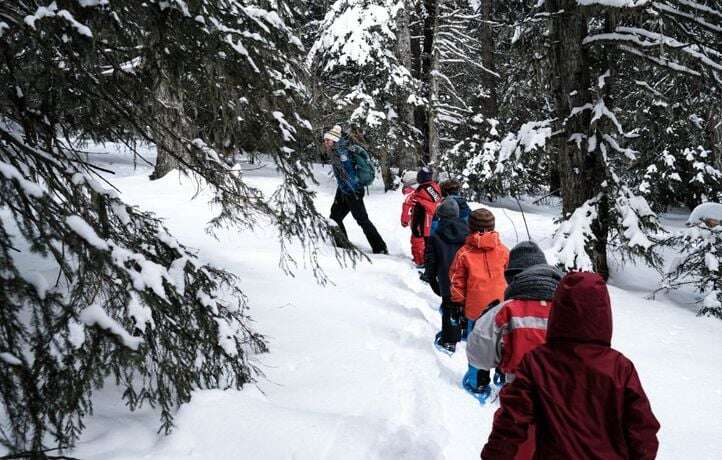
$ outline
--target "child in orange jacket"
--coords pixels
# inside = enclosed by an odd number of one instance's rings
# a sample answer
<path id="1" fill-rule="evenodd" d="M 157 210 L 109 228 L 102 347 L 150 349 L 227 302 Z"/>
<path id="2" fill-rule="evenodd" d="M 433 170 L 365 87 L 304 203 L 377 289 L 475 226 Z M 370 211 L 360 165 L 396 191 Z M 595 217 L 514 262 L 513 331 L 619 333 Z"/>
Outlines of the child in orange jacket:
<path id="1" fill-rule="evenodd" d="M 509 250 L 500 240 L 499 235 L 495 230 L 495 217 L 488 209 L 481 208 L 472 212 L 469 219 L 469 225 L 470 233 L 464 245 L 456 254 L 449 271 L 452 303 L 463 305 L 464 316 L 468 325 L 465 329 L 466 334 L 472 330 L 474 321 L 478 318 L 487 306 L 495 301 L 502 302 L 507 285 L 504 275 L 509 259 Z"/>

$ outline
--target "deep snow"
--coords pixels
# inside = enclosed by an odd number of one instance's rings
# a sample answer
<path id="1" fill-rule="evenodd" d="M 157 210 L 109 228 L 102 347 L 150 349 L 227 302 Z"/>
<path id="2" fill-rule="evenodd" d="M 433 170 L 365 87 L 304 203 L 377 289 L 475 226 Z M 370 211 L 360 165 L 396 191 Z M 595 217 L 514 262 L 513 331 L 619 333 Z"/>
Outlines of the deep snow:
<path id="1" fill-rule="evenodd" d="M 148 181 L 149 167 L 134 169 L 113 154 L 95 157 L 96 161 L 119 172 L 112 180 L 127 201 L 163 216 L 171 232 L 186 244 L 198 249 L 202 259 L 238 274 L 251 305 L 256 329 L 268 337 L 271 352 L 254 358 L 266 376 L 241 391 L 199 391 L 177 412 L 175 429 L 168 437 L 158 434 L 158 416 L 149 408 L 131 414 L 122 403 L 119 389 L 107 386 L 95 397 L 95 414 L 87 419 L 87 427 L 76 449 L 69 454 L 82 459 L 353 459 L 476 459 L 489 431 L 496 403 L 482 407 L 458 386 L 467 365 L 462 345 L 452 358 L 436 351 L 431 342 L 440 323 L 437 298 L 419 278 L 409 259 L 408 231 L 398 225 L 402 196 L 399 192 L 385 194 L 377 186 L 365 200 L 371 218 L 389 245 L 390 256 L 374 256 L 354 269 L 337 267 L 331 248 L 325 248 L 321 261 L 334 285 L 318 286 L 309 271 L 297 269 L 294 277 L 285 276 L 278 267 L 278 246 L 273 229 L 260 224 L 255 231 L 221 231 L 216 241 L 203 230 L 212 215 L 206 190 L 196 197 L 196 183 L 173 172 L 160 181 Z M 627 290 L 611 286 L 615 328 L 613 346 L 634 360 L 661 426 L 659 459 L 717 459 L 722 448 L 722 388 L 722 366 L 718 356 L 722 346 L 722 321 L 699 317 L 661 297 L 651 301 L 645 298 L 655 288 L 652 272 L 631 267 L 616 272 L 611 280 Z M 525 232 L 520 212 L 494 207 L 498 231 L 510 248 Z M 552 247 L 553 213 L 542 210 L 526 214 L 532 236 L 545 249 Z M 330 208 L 335 186 L 327 168 L 318 166 L 318 208 L 324 212 Z M 272 165 L 247 173 L 248 182 L 270 192 L 278 184 Z M 364 236 L 349 216 L 346 224 L 352 240 L 368 251 Z"/>

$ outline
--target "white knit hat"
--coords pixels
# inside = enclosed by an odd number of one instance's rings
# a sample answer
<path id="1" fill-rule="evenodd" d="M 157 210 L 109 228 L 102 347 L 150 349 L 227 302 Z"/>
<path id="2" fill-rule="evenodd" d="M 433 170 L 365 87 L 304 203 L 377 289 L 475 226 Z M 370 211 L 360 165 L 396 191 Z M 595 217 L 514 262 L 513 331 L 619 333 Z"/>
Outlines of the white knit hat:
<path id="1" fill-rule="evenodd" d="M 341 126 L 337 125 L 335 125 L 329 131 L 325 133 L 323 139 L 326 140 L 331 140 L 337 143 L 340 139 L 342 134 L 342 130 Z"/>
<path id="2" fill-rule="evenodd" d="M 417 172 L 418 171 L 412 170 L 408 170 L 403 173 L 401 180 L 402 182 L 405 186 L 413 186 L 417 184 L 416 178 Z"/>

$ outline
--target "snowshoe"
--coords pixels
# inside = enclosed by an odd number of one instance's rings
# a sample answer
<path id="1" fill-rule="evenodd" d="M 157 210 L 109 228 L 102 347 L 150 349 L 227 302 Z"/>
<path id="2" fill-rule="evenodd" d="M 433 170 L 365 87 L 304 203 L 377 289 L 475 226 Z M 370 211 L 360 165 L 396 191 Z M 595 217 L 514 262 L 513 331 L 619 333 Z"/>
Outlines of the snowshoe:
<path id="1" fill-rule="evenodd" d="M 492 393 L 492 387 L 488 384 L 480 385 L 478 380 L 479 370 L 469 364 L 469 368 L 464 376 L 462 380 L 462 387 L 479 401 L 482 405 L 486 403 Z"/>
<path id="2" fill-rule="evenodd" d="M 455 352 L 456 347 L 456 343 L 445 343 L 441 341 L 441 337 L 442 333 L 440 331 L 436 336 L 434 342 L 435 347 L 440 351 L 450 356 Z"/>
<path id="3" fill-rule="evenodd" d="M 480 388 L 474 387 L 468 384 L 465 378 L 463 385 L 464 389 L 476 399 L 478 400 L 481 405 L 485 405 L 491 396 L 492 392 L 490 385 L 485 385 Z"/>

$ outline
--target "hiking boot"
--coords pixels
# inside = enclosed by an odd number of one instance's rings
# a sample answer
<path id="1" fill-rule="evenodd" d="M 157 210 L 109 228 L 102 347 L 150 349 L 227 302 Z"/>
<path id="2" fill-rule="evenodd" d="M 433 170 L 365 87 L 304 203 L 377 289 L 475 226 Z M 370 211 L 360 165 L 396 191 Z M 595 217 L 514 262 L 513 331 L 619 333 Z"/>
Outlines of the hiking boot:
<path id="1" fill-rule="evenodd" d="M 436 348 L 445 353 L 449 354 L 453 354 L 456 348 L 456 344 L 452 342 L 442 342 L 442 333 L 440 332 L 436 334 L 434 342 Z"/>
<path id="2" fill-rule="evenodd" d="M 492 391 L 490 386 L 488 376 L 483 380 L 488 383 L 482 383 L 479 380 L 480 375 L 485 377 L 485 371 L 476 368 L 469 364 L 469 368 L 463 378 L 462 383 L 462 387 L 473 396 L 483 405 L 491 395 Z"/>
<path id="3" fill-rule="evenodd" d="M 499 371 L 499 369 L 496 369 L 493 378 L 493 383 L 498 387 L 499 387 L 503 386 L 506 382 L 506 378 L 505 374 Z"/>
<path id="4" fill-rule="evenodd" d="M 349 250 L 354 248 L 353 244 L 349 241 L 346 235 L 338 226 L 333 226 L 335 227 L 331 227 L 331 233 L 333 240 L 334 246 L 340 249 L 347 249 Z"/>

